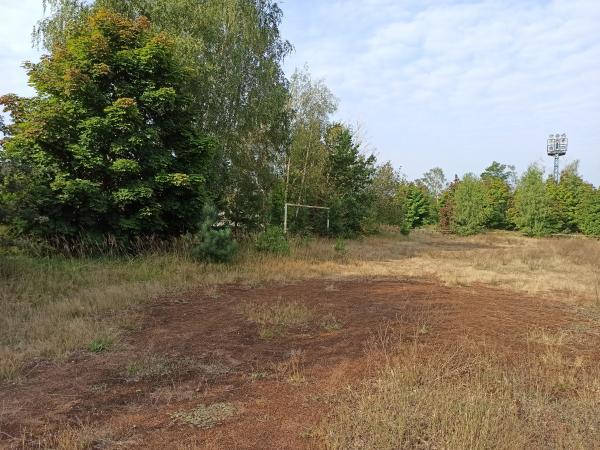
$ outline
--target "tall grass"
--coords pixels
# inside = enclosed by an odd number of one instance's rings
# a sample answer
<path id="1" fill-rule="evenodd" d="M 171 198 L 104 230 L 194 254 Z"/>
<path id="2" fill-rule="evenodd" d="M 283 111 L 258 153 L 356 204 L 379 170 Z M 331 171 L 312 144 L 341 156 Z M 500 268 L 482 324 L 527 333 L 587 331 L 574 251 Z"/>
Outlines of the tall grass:
<path id="1" fill-rule="evenodd" d="M 459 346 L 432 349 L 417 343 L 397 350 L 395 356 L 376 378 L 350 390 L 321 428 L 321 438 L 327 448 L 344 450 L 374 448 L 381 450 L 403 448 L 492 449 L 518 449 L 541 448 L 573 449 L 596 448 L 600 439 L 600 417 L 597 413 L 600 402 L 600 368 L 591 362 L 563 355 L 552 343 L 515 360 L 465 341 Z"/>

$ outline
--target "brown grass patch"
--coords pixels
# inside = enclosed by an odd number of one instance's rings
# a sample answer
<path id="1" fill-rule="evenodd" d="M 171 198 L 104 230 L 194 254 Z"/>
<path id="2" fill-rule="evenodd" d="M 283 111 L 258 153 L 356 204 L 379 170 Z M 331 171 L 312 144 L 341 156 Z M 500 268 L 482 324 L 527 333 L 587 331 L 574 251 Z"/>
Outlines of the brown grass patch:
<path id="1" fill-rule="evenodd" d="M 259 304 L 255 303 L 241 304 L 240 309 L 241 313 L 250 321 L 259 325 L 259 336 L 265 339 L 270 339 L 278 336 L 282 334 L 289 328 L 305 325 L 311 321 L 313 317 L 313 312 L 307 307 L 296 302 L 285 302 L 281 300 L 274 304 Z"/>
<path id="2" fill-rule="evenodd" d="M 465 341 L 461 346 L 432 349 L 416 343 L 407 348 L 397 349 L 393 358 L 376 378 L 350 390 L 321 429 L 320 437 L 327 448 L 338 449 L 376 448 L 380 450 L 402 448 L 511 449 L 544 448 L 594 448 L 600 440 L 600 416 L 596 413 L 600 402 L 600 370 L 596 364 L 562 354 L 553 344 L 518 361 L 506 360 L 502 354 Z"/>

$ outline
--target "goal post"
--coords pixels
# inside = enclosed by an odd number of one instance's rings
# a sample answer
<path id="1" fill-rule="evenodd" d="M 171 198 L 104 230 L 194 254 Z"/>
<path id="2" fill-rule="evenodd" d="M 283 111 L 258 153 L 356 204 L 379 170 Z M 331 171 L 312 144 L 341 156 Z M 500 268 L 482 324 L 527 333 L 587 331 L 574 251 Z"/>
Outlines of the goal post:
<path id="1" fill-rule="evenodd" d="M 308 209 L 327 210 L 327 223 L 326 228 L 329 233 L 330 223 L 330 208 L 328 207 L 308 205 L 289 203 L 285 203 L 284 208 L 284 234 L 287 234 L 288 230 L 288 207 L 306 208 Z"/>

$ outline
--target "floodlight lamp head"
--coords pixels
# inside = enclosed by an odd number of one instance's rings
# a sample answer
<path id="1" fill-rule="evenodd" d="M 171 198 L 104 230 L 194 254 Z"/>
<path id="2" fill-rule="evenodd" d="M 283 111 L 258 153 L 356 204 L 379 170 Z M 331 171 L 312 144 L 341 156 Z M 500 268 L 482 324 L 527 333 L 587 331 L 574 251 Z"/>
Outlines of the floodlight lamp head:
<path id="1" fill-rule="evenodd" d="M 565 155 L 567 151 L 568 145 L 568 140 L 566 134 L 561 135 L 557 133 L 550 136 L 547 143 L 547 154 L 554 157 L 561 156 Z"/>

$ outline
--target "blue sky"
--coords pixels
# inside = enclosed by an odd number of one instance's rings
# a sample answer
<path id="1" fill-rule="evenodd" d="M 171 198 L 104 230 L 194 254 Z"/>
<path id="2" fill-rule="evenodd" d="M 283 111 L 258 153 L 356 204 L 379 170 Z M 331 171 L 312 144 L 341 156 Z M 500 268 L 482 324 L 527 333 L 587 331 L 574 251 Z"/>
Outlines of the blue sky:
<path id="1" fill-rule="evenodd" d="M 412 179 L 434 166 L 443 167 L 448 177 L 471 171 L 478 173 L 493 160 L 513 164 L 521 171 L 534 161 L 551 168 L 551 160 L 545 156 L 545 139 L 549 133 L 566 132 L 570 140 L 570 151 L 562 164 L 579 158 L 581 174 L 596 185 L 600 184 L 600 0 L 285 0 L 280 3 L 285 15 L 282 33 L 296 47 L 286 64 L 288 74 L 306 63 L 316 78 L 322 78 L 340 100 L 338 119 L 360 127 L 360 135 L 381 161 L 390 160 Z M 41 0 L 0 0 L 0 12 L 3 22 L 0 32 L 0 92 L 31 93 L 20 65 L 23 60 L 38 58 L 31 48 L 30 32 L 41 12 Z"/>

